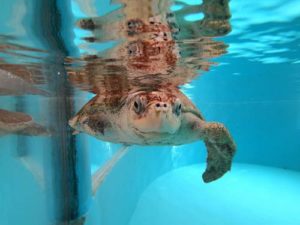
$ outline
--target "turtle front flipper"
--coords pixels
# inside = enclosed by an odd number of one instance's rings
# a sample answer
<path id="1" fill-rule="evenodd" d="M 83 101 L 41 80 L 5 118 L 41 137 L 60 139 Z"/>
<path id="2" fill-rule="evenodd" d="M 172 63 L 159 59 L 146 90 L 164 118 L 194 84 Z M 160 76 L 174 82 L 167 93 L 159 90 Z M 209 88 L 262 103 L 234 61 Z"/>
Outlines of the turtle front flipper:
<path id="1" fill-rule="evenodd" d="M 92 178 L 92 189 L 93 195 L 97 195 L 96 194 L 100 186 L 104 180 L 117 163 L 121 160 L 124 155 L 128 152 L 129 146 L 127 145 L 123 145 L 115 154 L 110 160 L 108 160 L 106 164 L 102 167 L 97 170 L 94 174 Z"/>
<path id="2" fill-rule="evenodd" d="M 207 183 L 215 180 L 223 176 L 226 172 L 230 170 L 232 162 L 233 157 L 236 150 L 236 146 L 228 130 L 224 126 L 223 124 L 219 123 L 215 123 L 205 123 L 201 130 L 202 130 L 203 134 L 203 138 L 208 152 L 207 159 L 207 165 L 206 170 L 202 176 L 203 180 Z"/>

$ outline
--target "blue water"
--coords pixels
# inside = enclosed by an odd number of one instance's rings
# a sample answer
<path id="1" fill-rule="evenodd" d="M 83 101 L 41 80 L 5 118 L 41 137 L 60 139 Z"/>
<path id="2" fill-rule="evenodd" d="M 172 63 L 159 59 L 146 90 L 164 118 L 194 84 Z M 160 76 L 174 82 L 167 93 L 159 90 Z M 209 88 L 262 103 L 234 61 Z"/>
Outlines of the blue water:
<path id="1" fill-rule="evenodd" d="M 91 192 L 91 175 L 111 159 L 122 145 L 103 142 L 82 133 L 68 143 L 69 136 L 59 135 L 52 137 L 24 137 L 16 135 L 0 136 L 0 225 L 36 225 L 57 224 L 85 216 L 85 225 L 186 225 L 300 225 L 299 189 L 300 165 L 300 1 L 267 0 L 258 2 L 244 1 L 230 1 L 232 32 L 216 39 L 228 44 L 227 53 L 210 60 L 216 64 L 188 84 L 183 85 L 181 89 L 197 106 L 208 121 L 216 121 L 224 123 L 231 133 L 238 147 L 231 171 L 215 183 L 205 184 L 201 180 L 206 154 L 205 146 L 201 141 L 181 146 L 151 147 L 132 146 L 129 151 L 110 172 L 94 196 Z M 35 79 L 48 82 L 37 82 L 36 86 L 42 89 L 56 90 L 57 96 L 48 98 L 34 95 L 12 96 L 0 96 L 0 108 L 13 111 L 22 111 L 32 116 L 34 120 L 50 126 L 64 127 L 68 118 L 56 108 L 72 106 L 75 114 L 93 95 L 71 86 L 64 78 L 64 59 L 90 54 L 112 48 L 116 44 L 114 40 L 100 43 L 87 43 L 81 38 L 90 35 L 90 31 L 84 31 L 74 25 L 79 18 L 103 15 L 120 8 L 120 4 L 111 4 L 107 1 L 85 1 L 81 0 L 57 1 L 57 7 L 60 17 L 60 33 L 50 26 L 40 30 L 39 15 L 49 18 L 38 10 L 52 8 L 50 1 L 15 0 L 1 3 L 0 18 L 3 22 L 0 26 L 0 64 L 42 65 L 43 76 Z M 5 49 L 6 45 L 11 43 L 44 50 L 43 52 L 20 49 Z M 181 1 L 171 7 L 175 12 L 181 8 L 180 2 L 196 5 L 198 1 Z M 51 33 L 56 33 L 61 44 L 52 45 Z M 202 14 L 186 18 L 191 21 L 201 19 Z M 65 88 L 73 91 L 63 98 L 61 94 Z M 60 51 L 64 42 L 65 54 Z M 74 105 L 68 103 L 70 99 L 74 100 Z"/>
<path id="2" fill-rule="evenodd" d="M 232 225 L 245 224 L 299 224 L 299 210 L 298 203 L 300 199 L 298 188 L 300 184 L 300 173 L 271 167 L 236 163 L 230 175 L 214 183 L 207 185 L 199 182 L 199 175 L 204 168 L 204 165 L 191 165 L 174 170 L 156 179 L 143 193 L 139 201 L 135 211 L 131 219 L 130 225 L 170 224 L 176 225 L 185 224 L 217 224 Z"/>

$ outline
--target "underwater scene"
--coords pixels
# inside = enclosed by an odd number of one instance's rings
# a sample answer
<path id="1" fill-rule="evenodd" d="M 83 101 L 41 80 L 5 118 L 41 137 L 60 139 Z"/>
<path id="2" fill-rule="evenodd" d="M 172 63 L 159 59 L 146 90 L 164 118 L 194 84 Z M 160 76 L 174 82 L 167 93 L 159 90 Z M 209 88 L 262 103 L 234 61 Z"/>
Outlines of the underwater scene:
<path id="1" fill-rule="evenodd" d="M 0 225 L 300 225 L 300 0 L 267 0 L 261 1 L 235 0 L 0 0 Z"/>

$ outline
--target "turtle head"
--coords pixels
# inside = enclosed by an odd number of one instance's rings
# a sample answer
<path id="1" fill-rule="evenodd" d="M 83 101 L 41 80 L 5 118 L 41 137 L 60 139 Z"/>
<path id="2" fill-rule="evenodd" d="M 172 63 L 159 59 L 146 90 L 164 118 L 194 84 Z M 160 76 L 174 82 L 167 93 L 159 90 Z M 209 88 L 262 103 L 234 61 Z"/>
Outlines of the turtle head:
<path id="1" fill-rule="evenodd" d="M 136 94 L 130 99 L 129 106 L 128 122 L 137 132 L 144 133 L 167 133 L 172 134 L 176 132 L 179 128 L 181 124 L 181 109 L 182 107 L 180 99 L 173 94 L 160 91 L 154 91 L 150 92 L 140 92 Z"/>

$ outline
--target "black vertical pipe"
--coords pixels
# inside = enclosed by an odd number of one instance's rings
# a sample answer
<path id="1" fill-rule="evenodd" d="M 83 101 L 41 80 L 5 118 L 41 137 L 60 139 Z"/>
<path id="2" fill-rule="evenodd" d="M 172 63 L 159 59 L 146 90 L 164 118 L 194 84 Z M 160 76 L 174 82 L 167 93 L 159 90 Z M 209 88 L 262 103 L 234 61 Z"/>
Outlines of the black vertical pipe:
<path id="1" fill-rule="evenodd" d="M 55 132 L 52 138 L 51 147 L 52 175 L 52 179 L 48 181 L 52 187 L 50 191 L 51 201 L 53 206 L 54 218 L 57 224 L 69 224 L 69 221 L 78 221 L 71 224 L 84 224 L 83 216 L 86 212 L 83 210 L 81 205 L 86 205 L 89 200 L 89 195 L 78 193 L 83 190 L 90 193 L 90 170 L 86 159 L 87 155 L 76 148 L 75 136 L 72 135 L 68 123 L 69 118 L 74 114 L 72 92 L 67 79 L 67 75 L 64 66 L 64 58 L 68 55 L 68 51 L 65 45 L 65 41 L 70 41 L 61 36 L 62 24 L 62 16 L 59 10 L 58 5 L 56 0 L 37 0 L 36 4 L 39 14 L 36 18 L 41 18 L 35 22 L 39 24 L 37 31 L 47 49 L 49 49 L 49 56 L 46 63 L 47 67 L 47 78 L 50 90 L 54 96 L 49 105 L 49 110 L 50 120 Z M 86 197 L 83 200 L 82 196 Z"/>
<path id="2" fill-rule="evenodd" d="M 17 136 L 16 155 L 18 157 L 23 157 L 27 156 L 28 152 L 28 144 L 25 137 L 23 136 Z M 24 112 L 25 105 L 24 101 L 24 97 L 22 96 L 17 96 L 16 99 L 16 110 L 14 111 L 20 112 Z"/>

